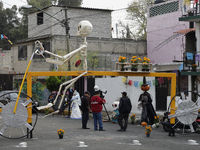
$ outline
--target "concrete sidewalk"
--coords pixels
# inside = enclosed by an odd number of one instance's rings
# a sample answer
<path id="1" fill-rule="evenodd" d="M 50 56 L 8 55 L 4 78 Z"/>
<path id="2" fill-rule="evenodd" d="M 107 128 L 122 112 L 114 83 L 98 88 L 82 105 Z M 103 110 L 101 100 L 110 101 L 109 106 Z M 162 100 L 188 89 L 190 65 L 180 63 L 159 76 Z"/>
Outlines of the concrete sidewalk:
<path id="1" fill-rule="evenodd" d="M 168 133 L 163 131 L 162 127 L 156 128 L 152 130 L 150 137 L 146 137 L 145 132 L 145 127 L 140 127 L 142 126 L 128 124 L 128 128 L 126 132 L 118 132 L 117 129 L 119 129 L 119 125 L 114 123 L 108 122 L 103 122 L 103 126 L 106 131 L 94 131 L 93 126 L 93 121 L 92 117 L 88 122 L 88 126 L 91 129 L 82 129 L 81 120 L 74 120 L 67 118 L 63 115 L 56 115 L 43 118 L 39 115 L 38 121 L 33 132 L 33 139 L 22 138 L 24 139 L 7 139 L 0 136 L 0 146 L 2 150 L 18 149 L 37 150 L 62 150 L 66 149 L 73 150 L 83 149 L 100 150 L 107 149 L 112 150 L 120 150 L 124 149 L 129 150 L 129 149 L 146 150 L 146 149 L 151 150 L 178 150 L 176 149 L 185 150 L 191 150 L 199 149 L 199 146 L 195 145 L 190 145 L 187 143 L 189 139 L 196 140 L 199 144 L 200 140 L 200 135 L 195 133 L 186 135 L 181 135 L 177 134 L 173 137 L 168 136 Z M 59 139 L 57 132 L 58 129 L 65 129 L 64 139 Z M 27 147 L 19 147 L 19 143 L 27 141 Z M 88 147 L 79 147 L 79 141 L 83 141 Z M 132 140 L 138 140 L 141 145 L 134 145 Z"/>

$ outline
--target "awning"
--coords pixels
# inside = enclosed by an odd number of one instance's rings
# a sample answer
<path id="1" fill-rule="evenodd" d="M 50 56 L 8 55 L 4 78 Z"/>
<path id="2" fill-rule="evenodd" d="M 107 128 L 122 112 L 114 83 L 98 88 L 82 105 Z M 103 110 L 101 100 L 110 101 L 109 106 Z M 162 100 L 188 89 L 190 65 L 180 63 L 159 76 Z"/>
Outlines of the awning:
<path id="1" fill-rule="evenodd" d="M 190 75 L 195 76 L 200 75 L 200 72 L 181 72 L 181 75 Z"/>
<path id="2" fill-rule="evenodd" d="M 195 28 L 191 28 L 189 29 L 184 29 L 179 31 L 173 32 L 175 33 L 186 34 L 190 32 L 195 32 Z"/>

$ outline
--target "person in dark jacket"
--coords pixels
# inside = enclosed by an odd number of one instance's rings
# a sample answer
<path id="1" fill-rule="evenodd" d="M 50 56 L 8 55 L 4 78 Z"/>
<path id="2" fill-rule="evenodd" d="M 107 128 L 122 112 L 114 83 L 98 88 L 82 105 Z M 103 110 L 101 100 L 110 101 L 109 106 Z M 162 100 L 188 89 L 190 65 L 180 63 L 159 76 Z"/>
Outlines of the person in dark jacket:
<path id="1" fill-rule="evenodd" d="M 88 91 L 87 90 L 81 98 L 81 103 L 82 117 L 82 128 L 85 129 L 91 129 L 87 127 L 87 123 L 89 119 L 89 113 L 92 112 L 90 108 L 90 92 Z"/>
<path id="2" fill-rule="evenodd" d="M 126 92 L 122 92 L 122 97 L 120 98 L 119 109 L 119 114 L 117 120 L 120 127 L 120 129 L 116 131 L 126 131 L 128 123 L 129 112 L 130 114 L 132 107 L 132 105 L 130 100 L 127 96 L 127 93 Z M 124 118 L 124 122 L 123 124 L 123 120 Z"/>
<path id="3" fill-rule="evenodd" d="M 96 131 L 98 130 L 97 121 L 99 125 L 99 131 L 106 131 L 103 129 L 102 116 L 101 112 L 103 107 L 101 106 L 105 103 L 106 103 L 105 99 L 102 99 L 100 96 L 100 91 L 95 91 L 94 93 L 94 97 L 93 95 L 90 100 L 91 106 L 92 111 L 94 120 L 94 130 Z"/>

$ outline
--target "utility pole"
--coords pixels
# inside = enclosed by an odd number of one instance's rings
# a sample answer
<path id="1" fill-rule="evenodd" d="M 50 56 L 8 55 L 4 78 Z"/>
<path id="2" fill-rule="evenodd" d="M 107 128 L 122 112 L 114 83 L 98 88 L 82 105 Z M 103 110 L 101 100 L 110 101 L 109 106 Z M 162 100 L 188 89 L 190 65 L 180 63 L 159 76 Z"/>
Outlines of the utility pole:
<path id="1" fill-rule="evenodd" d="M 65 24 L 66 34 L 67 48 L 67 52 L 70 53 L 69 39 L 69 32 L 70 28 L 68 22 L 69 24 L 68 19 L 69 21 L 67 13 L 67 6 L 65 9 Z M 71 71 L 71 67 L 70 60 L 68 62 L 68 71 Z"/>

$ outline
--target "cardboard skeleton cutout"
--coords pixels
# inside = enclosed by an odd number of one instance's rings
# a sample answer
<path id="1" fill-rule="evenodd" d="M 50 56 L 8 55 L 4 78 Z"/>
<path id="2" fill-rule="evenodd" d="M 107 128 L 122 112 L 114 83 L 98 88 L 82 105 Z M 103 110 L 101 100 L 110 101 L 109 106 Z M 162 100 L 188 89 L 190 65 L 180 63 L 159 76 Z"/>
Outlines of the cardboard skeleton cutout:
<path id="1" fill-rule="evenodd" d="M 84 58 L 83 64 L 83 68 L 85 72 L 75 78 L 72 79 L 60 85 L 59 90 L 55 99 L 53 102 L 54 103 L 49 103 L 45 106 L 37 107 L 38 109 L 39 110 L 47 108 L 52 106 L 55 105 L 56 102 L 61 91 L 62 87 L 62 86 L 67 85 L 64 90 L 64 95 L 63 95 L 59 105 L 57 111 L 53 112 L 54 114 L 59 112 L 61 107 L 61 105 L 64 99 L 67 89 L 71 87 L 79 78 L 86 74 L 87 74 L 87 58 L 86 60 L 87 54 L 87 47 L 86 36 L 88 36 L 92 31 L 93 27 L 91 23 L 88 21 L 86 20 L 79 22 L 77 36 L 81 36 L 84 37 L 84 41 L 82 46 L 75 50 L 63 56 L 58 55 L 50 52 L 44 49 L 42 45 L 39 41 L 36 41 L 36 46 L 37 44 L 40 48 L 37 52 L 38 55 L 42 55 L 45 59 L 47 62 L 55 64 L 61 65 L 67 62 L 75 55 L 79 52 L 81 53 L 81 54 Z M 55 59 L 45 58 L 43 55 L 43 53 L 46 53 L 61 59 L 62 60 L 53 60 Z M 51 115 L 50 113 L 49 115 Z"/>

